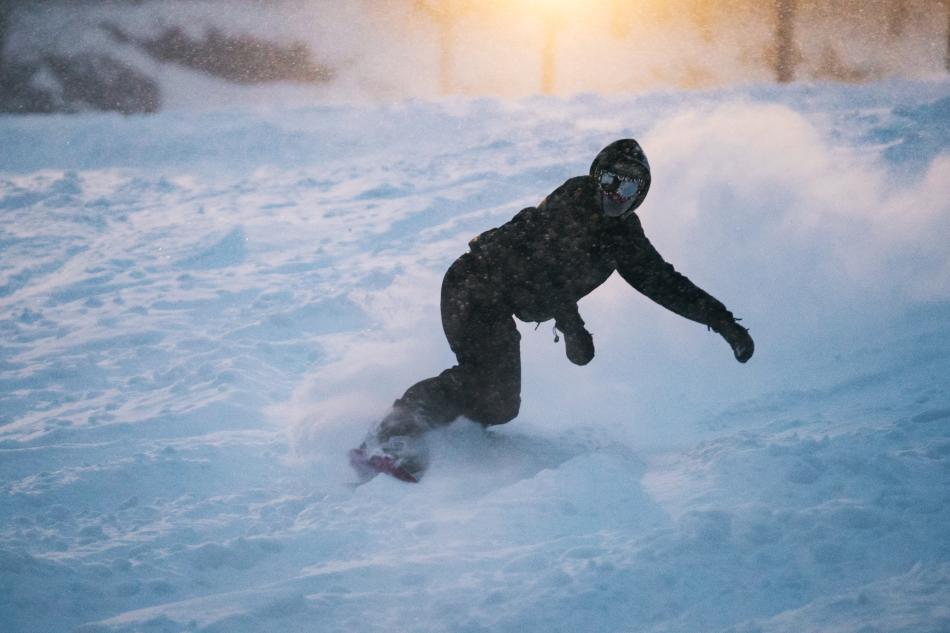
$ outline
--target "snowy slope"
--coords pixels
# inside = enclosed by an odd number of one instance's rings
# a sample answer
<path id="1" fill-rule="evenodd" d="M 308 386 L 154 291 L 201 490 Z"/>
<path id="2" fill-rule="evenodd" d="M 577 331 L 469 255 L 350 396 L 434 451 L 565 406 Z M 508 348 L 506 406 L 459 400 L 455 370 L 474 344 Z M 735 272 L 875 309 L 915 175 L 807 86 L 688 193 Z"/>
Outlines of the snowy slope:
<path id="1" fill-rule="evenodd" d="M 474 100 L 263 111 L 168 112 L 148 116 L 0 117 L 0 631 L 916 631 L 950 631 L 950 380 L 950 82 L 818 86 L 507 102 Z M 667 259 L 743 317 L 757 339 L 756 358 L 740 366 L 716 335 L 665 312 L 614 278 L 580 304 L 599 352 L 584 369 L 568 364 L 546 325 L 523 324 L 524 404 L 519 420 L 486 433 L 463 421 L 435 435 L 431 473 L 416 487 L 380 477 L 355 490 L 343 455 L 406 386 L 452 363 L 436 317 L 440 276 L 471 236 L 508 218 L 587 166 L 600 146 L 627 134 L 641 139 L 654 167 L 654 186 L 641 214 L 648 235 Z"/>

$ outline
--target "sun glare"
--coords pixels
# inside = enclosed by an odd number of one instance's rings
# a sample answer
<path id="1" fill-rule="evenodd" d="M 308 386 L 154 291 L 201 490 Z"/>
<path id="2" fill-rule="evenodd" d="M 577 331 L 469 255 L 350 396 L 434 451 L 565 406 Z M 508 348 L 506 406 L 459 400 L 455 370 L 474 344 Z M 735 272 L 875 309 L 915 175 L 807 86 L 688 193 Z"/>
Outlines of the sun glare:
<path id="1" fill-rule="evenodd" d="M 802 0 L 416 0 L 435 30 L 437 86 L 440 94 L 490 94 L 506 96 L 587 92 L 617 93 L 669 87 L 695 89 L 746 82 L 815 80 L 860 81 L 910 74 L 916 76 L 950 67 L 945 13 L 934 21 L 928 0 L 908 0 L 903 12 L 885 7 L 885 0 L 866 0 L 882 10 L 870 13 L 859 0 L 842 0 L 842 12 Z"/>
<path id="2" fill-rule="evenodd" d="M 512 0 L 512 4 L 516 6 L 520 4 L 528 8 L 545 11 L 566 12 L 574 10 L 580 11 L 586 7 L 599 3 L 590 1 L 578 0 Z"/>

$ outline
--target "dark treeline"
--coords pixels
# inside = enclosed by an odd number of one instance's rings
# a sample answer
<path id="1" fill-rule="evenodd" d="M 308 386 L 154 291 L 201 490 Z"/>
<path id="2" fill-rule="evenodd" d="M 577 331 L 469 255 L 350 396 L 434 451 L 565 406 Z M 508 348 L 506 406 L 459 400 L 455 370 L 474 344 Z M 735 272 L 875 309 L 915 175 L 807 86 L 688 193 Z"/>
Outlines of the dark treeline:
<path id="1" fill-rule="evenodd" d="M 19 10 L 35 12 L 46 7 L 63 6 L 61 2 L 16 2 L 0 0 L 0 112 L 32 112 L 39 113 L 90 109 L 122 112 L 126 114 L 156 112 L 161 104 L 160 86 L 142 71 L 108 51 L 64 53 L 53 48 L 38 56 L 16 60 L 4 53 Z M 136 37 L 113 23 L 103 22 L 96 26 L 118 44 L 135 47 L 157 62 L 174 64 L 236 83 L 249 84 L 283 81 L 318 83 L 328 80 L 333 74 L 329 68 L 312 62 L 309 47 L 298 42 L 287 45 L 248 35 L 229 35 L 213 27 L 206 30 L 203 37 L 192 37 L 178 26 L 169 26 L 153 37 Z M 43 70 L 59 84 L 58 90 L 37 86 L 34 79 Z M 103 5 L 101 0 L 88 0 L 84 2 L 70 2 L 70 7 Z M 143 4 L 142 0 L 128 0 L 125 4 L 134 5 Z"/>

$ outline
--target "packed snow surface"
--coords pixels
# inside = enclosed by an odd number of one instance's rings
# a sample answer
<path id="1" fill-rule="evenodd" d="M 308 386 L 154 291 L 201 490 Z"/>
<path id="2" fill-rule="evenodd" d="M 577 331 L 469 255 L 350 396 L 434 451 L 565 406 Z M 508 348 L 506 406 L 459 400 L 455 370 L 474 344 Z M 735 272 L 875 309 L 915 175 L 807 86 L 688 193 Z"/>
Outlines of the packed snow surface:
<path id="1" fill-rule="evenodd" d="M 843 87 L 827 85 L 603 98 L 449 101 L 271 110 L 172 111 L 144 118 L 97 115 L 0 118 L 0 627 L 1 631 L 440 632 L 946 632 L 950 625 L 950 81 Z M 599 148 L 625 135 L 640 138 L 654 167 L 652 192 L 640 212 L 647 233 L 667 259 L 743 318 L 758 343 L 755 358 L 741 366 L 718 336 L 661 309 L 614 277 L 580 304 L 599 351 L 591 366 L 573 367 L 547 325 L 523 324 L 524 406 L 517 421 L 486 431 L 464 420 L 433 434 L 431 471 L 418 486 L 382 477 L 356 488 L 344 455 L 408 385 L 453 363 L 437 319 L 440 276 L 473 235 L 502 223 L 587 167 Z"/>

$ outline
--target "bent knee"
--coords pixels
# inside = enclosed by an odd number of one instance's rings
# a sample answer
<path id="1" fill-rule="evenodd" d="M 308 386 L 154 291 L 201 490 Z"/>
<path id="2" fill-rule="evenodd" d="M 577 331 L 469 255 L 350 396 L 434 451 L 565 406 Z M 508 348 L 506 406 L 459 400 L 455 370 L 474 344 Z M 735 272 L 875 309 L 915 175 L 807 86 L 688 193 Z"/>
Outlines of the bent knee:
<path id="1" fill-rule="evenodd" d="M 484 426 L 491 426 L 504 424 L 516 418 L 520 410 L 520 396 L 509 401 L 489 403 L 487 406 L 481 406 L 473 408 L 466 412 L 466 417 Z"/>

